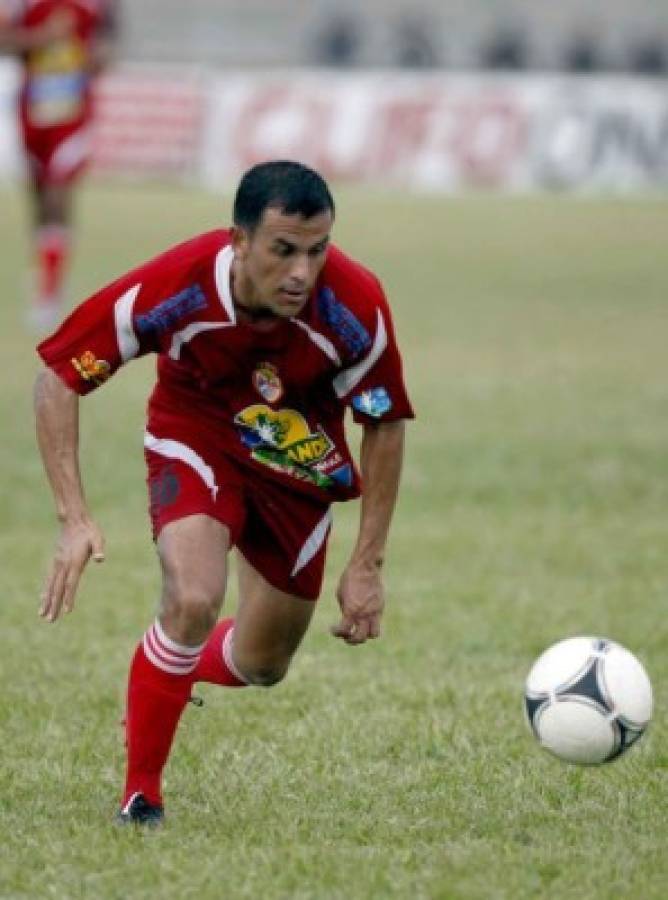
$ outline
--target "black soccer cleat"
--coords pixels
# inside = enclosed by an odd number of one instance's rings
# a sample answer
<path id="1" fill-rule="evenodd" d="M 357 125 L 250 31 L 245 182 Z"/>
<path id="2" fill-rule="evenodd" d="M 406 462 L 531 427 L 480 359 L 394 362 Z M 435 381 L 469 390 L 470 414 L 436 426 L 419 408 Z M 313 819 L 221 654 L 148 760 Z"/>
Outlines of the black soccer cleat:
<path id="1" fill-rule="evenodd" d="M 121 825 L 133 824 L 139 826 L 144 826 L 150 828 L 159 828 L 164 822 L 164 811 L 162 806 L 149 803 L 143 794 L 139 793 L 135 793 L 117 814 L 116 819 L 116 824 Z"/>

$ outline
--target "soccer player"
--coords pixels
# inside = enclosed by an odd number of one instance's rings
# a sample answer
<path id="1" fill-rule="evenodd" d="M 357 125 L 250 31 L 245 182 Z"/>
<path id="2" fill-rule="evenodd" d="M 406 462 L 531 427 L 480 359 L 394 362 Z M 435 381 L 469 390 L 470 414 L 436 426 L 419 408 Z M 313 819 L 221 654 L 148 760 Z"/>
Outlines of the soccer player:
<path id="1" fill-rule="evenodd" d="M 0 0 L 0 51 L 16 54 L 22 62 L 23 77 L 18 104 L 20 126 L 26 155 L 33 214 L 33 240 L 36 272 L 32 307 L 29 311 L 30 322 L 38 331 L 50 330 L 61 318 L 63 285 L 70 253 L 72 190 L 87 161 L 90 149 L 90 128 L 92 112 L 91 91 L 93 79 L 110 61 L 116 28 L 115 0 Z"/>
<path id="2" fill-rule="evenodd" d="M 38 350 L 47 367 L 38 376 L 35 393 L 38 441 L 55 500 L 61 534 L 41 600 L 40 614 L 50 623 L 72 608 L 79 578 L 89 558 L 104 559 L 104 539 L 86 504 L 78 466 L 78 398 L 101 386 L 122 364 L 151 351 L 158 355 L 157 382 L 149 402 L 145 447 L 152 526 L 162 570 L 162 593 L 157 616 L 140 641 L 130 667 L 126 714 L 127 776 L 118 820 L 154 825 L 162 820 L 161 776 L 181 714 L 198 680 L 233 687 L 275 684 L 283 678 L 311 619 L 321 585 L 333 502 L 362 496 L 359 532 L 337 590 L 342 618 L 332 633 L 354 646 L 379 636 L 384 600 L 382 573 L 384 550 L 398 488 L 403 454 L 404 420 L 412 417 L 388 305 L 377 277 L 330 243 L 335 204 L 321 175 L 296 162 L 273 161 L 254 166 L 241 179 L 234 202 L 233 228 L 198 235 L 129 272 L 85 301 Z M 239 604 L 236 617 L 218 620 L 226 585 L 229 550 L 238 550 Z M 360 477 L 344 436 L 344 413 L 348 407 L 363 430 Z"/>

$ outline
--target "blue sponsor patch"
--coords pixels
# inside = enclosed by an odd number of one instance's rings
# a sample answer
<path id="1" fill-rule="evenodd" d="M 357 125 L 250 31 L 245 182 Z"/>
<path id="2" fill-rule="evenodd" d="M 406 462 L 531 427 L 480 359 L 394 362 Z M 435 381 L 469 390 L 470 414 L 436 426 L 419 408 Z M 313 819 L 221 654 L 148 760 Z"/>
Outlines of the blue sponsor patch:
<path id="1" fill-rule="evenodd" d="M 352 467 L 348 464 L 347 464 L 336 469 L 329 473 L 329 477 L 338 485 L 346 487 L 351 487 L 353 480 L 353 472 Z"/>
<path id="2" fill-rule="evenodd" d="M 136 330 L 141 334 L 151 332 L 155 334 L 161 334 L 169 330 L 182 319 L 191 314 L 206 307 L 207 300 L 200 286 L 196 284 L 186 288 L 177 294 L 164 300 L 148 312 L 137 316 L 135 322 Z"/>
<path id="3" fill-rule="evenodd" d="M 371 339 L 369 334 L 362 324 L 350 310 L 341 302 L 337 299 L 331 288 L 325 286 L 320 292 L 318 298 L 318 310 L 324 321 L 337 335 L 352 354 L 358 356 L 371 346 Z"/>
<path id="4" fill-rule="evenodd" d="M 384 387 L 377 387 L 362 393 L 354 397 L 351 402 L 354 409 L 359 412 L 375 418 L 380 418 L 392 408 L 392 402 L 387 392 Z"/>

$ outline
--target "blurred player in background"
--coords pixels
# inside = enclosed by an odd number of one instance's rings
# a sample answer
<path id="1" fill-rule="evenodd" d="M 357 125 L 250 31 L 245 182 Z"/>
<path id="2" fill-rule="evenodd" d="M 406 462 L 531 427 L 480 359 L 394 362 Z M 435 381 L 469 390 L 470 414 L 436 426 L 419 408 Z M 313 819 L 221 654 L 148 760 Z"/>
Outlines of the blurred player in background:
<path id="1" fill-rule="evenodd" d="M 252 684 L 268 686 L 282 680 L 310 621 L 322 582 L 332 502 L 358 497 L 361 481 L 345 439 L 344 414 L 348 407 L 363 428 L 361 454 L 362 503 L 358 537 L 337 589 L 342 618 L 333 633 L 353 646 L 379 636 L 384 600 L 381 568 L 401 472 L 405 419 L 412 417 L 388 305 L 377 277 L 329 243 L 335 207 L 327 185 L 317 173 L 297 163 L 277 161 L 256 166 L 243 177 L 234 202 L 234 227 L 200 235 L 126 274 L 82 304 L 38 350 L 48 367 L 38 378 L 35 396 L 39 444 L 62 524 L 55 558 L 42 598 L 41 615 L 51 622 L 71 610 L 78 581 L 89 558 L 103 559 L 103 537 L 88 511 L 80 479 L 77 446 L 79 397 L 101 385 L 125 362 L 152 351 L 158 354 L 158 380 L 150 401 L 145 442 L 152 524 L 162 568 L 163 586 L 159 613 L 136 650 L 130 670 L 126 714 L 127 774 L 119 821 L 155 825 L 162 820 L 161 774 L 181 715 L 196 680 L 234 687 Z M 236 618 L 216 622 L 225 595 L 228 550 L 238 548 L 239 602 Z"/>
<path id="2" fill-rule="evenodd" d="M 16 55 L 22 63 L 23 76 L 18 105 L 20 125 L 26 155 L 32 204 L 35 280 L 29 320 L 37 330 L 50 330 L 60 319 L 63 306 L 63 289 L 71 247 L 72 190 L 88 159 L 92 110 L 92 80 L 109 64 L 117 29 L 115 0 L 0 0 L 0 50 Z"/>

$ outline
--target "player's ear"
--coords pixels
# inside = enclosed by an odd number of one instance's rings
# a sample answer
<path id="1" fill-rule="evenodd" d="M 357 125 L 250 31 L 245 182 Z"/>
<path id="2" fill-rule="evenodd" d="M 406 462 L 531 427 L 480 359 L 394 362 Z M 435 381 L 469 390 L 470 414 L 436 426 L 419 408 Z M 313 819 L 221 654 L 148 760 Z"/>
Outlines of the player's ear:
<path id="1" fill-rule="evenodd" d="M 247 256 L 250 243 L 250 234 L 245 228 L 238 226 L 233 226 L 231 230 L 231 245 L 234 251 L 235 257 L 242 259 Z"/>

